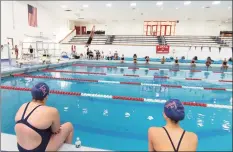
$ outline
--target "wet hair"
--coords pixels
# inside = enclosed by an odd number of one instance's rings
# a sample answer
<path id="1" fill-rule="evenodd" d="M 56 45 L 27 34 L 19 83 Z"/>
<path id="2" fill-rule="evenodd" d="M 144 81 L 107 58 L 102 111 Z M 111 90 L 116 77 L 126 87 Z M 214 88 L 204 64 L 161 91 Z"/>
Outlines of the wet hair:
<path id="1" fill-rule="evenodd" d="M 176 124 L 180 121 L 171 120 L 171 121 Z"/>

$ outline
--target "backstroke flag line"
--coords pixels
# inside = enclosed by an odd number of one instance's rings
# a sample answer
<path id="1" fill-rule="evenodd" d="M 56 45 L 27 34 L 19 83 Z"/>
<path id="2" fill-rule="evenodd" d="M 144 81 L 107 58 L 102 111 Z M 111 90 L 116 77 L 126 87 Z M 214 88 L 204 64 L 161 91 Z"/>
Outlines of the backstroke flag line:
<path id="1" fill-rule="evenodd" d="M 37 8 L 34 7 L 28 4 L 28 20 L 29 26 L 36 27 L 37 27 Z"/>

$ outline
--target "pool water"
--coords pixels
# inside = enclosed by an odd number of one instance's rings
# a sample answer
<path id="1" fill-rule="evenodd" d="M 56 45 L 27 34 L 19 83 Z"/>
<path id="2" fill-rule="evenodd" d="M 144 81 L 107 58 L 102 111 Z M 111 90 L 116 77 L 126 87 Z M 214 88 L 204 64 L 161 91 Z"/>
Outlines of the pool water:
<path id="1" fill-rule="evenodd" d="M 83 146 L 112 150 L 122 151 L 135 150 L 148 150 L 147 132 L 149 127 L 154 126 L 164 126 L 165 122 L 162 115 L 163 109 L 163 104 L 121 100 L 117 100 L 101 98 L 86 97 L 50 94 L 47 104 L 55 107 L 59 110 L 62 123 L 69 121 L 74 125 L 74 135 L 73 144 L 76 137 L 80 137 Z M 107 84 L 83 82 L 78 82 L 61 80 L 15 77 L 3 78 L 1 85 L 24 87 L 30 88 L 35 84 L 42 81 L 48 84 L 51 90 L 57 90 L 97 94 L 125 96 L 146 98 L 167 100 L 172 98 L 176 98 L 182 101 L 193 101 L 210 104 L 216 104 L 232 106 L 232 91 L 204 90 L 177 88 L 171 88 L 156 86 L 147 86 L 120 84 Z M 167 84 L 189 86 L 223 88 L 232 89 L 232 83 L 224 83 L 216 81 L 218 80 L 232 80 L 232 74 L 221 74 L 209 72 L 203 72 L 191 73 L 187 71 L 180 71 L 176 72 L 166 71 L 150 71 L 125 69 L 97 68 L 71 66 L 67 67 L 57 68 L 54 70 L 82 71 L 93 72 L 101 72 L 109 74 L 136 74 L 142 76 L 148 75 L 165 76 L 181 78 L 185 78 L 189 77 L 196 78 L 203 78 L 209 80 L 217 80 L 215 81 L 193 81 L 165 79 L 156 79 L 149 77 L 132 77 L 114 76 L 86 75 L 57 72 L 40 72 L 28 73 L 28 75 L 36 75 L 72 78 L 113 81 L 136 82 L 155 84 Z M 185 119 L 180 124 L 185 130 L 195 132 L 199 137 L 198 150 L 203 151 L 212 150 L 216 150 L 220 151 L 225 150 L 232 151 L 232 109 L 210 108 L 185 106 L 186 115 Z M 14 117 L 18 109 L 22 104 L 31 100 L 30 92 L 26 92 L 1 89 L 2 103 L 2 132 L 6 133 L 15 134 L 14 129 Z"/>

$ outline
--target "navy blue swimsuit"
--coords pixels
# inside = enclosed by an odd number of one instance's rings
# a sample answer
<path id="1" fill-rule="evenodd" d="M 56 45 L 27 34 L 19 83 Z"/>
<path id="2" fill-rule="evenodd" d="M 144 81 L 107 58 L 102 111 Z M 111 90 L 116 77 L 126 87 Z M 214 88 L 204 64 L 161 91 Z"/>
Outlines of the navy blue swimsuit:
<path id="1" fill-rule="evenodd" d="M 34 149 L 30 150 L 27 150 L 22 147 L 18 144 L 17 143 L 18 149 L 21 152 L 45 152 L 47 146 L 49 142 L 51 135 L 52 135 L 51 126 L 49 128 L 45 129 L 40 129 L 36 128 L 29 123 L 27 122 L 29 121 L 27 121 L 30 116 L 34 111 L 35 110 L 42 105 L 39 105 L 36 107 L 30 112 L 26 118 L 24 118 L 24 116 L 28 107 L 28 105 L 31 103 L 29 102 L 26 106 L 26 107 L 22 116 L 21 120 L 17 121 L 16 124 L 20 123 L 25 125 L 27 126 L 36 132 L 41 136 L 42 140 L 39 146 Z"/>

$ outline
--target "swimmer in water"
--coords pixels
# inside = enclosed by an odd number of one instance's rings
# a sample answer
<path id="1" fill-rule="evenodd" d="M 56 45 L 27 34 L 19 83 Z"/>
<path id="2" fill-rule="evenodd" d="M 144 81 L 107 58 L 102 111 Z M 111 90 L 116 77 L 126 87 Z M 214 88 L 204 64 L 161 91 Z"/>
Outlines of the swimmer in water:
<path id="1" fill-rule="evenodd" d="M 15 130 L 17 138 L 17 142 L 18 150 L 21 152 L 25 151 L 30 152 L 56 151 L 65 143 L 71 144 L 73 136 L 73 128 L 72 124 L 68 122 L 61 125 L 60 122 L 60 118 L 58 110 L 56 108 L 47 106 L 45 105 L 48 98 L 49 92 L 49 87 L 44 83 L 39 83 L 32 87 L 31 93 L 33 98 L 31 102 L 25 103 L 21 106 L 16 114 L 15 119 L 16 124 L 15 125 Z"/>
<path id="2" fill-rule="evenodd" d="M 210 64 L 211 66 L 211 59 L 207 58 L 207 60 L 205 64 L 206 64 L 207 70 L 210 66 L 211 68 Z"/>
<path id="3" fill-rule="evenodd" d="M 227 70 L 228 66 L 227 67 L 227 62 L 226 58 L 225 58 L 222 64 L 221 70 L 222 69 Z"/>
<path id="4" fill-rule="evenodd" d="M 179 122 L 184 119 L 185 115 L 184 107 L 182 103 L 179 100 L 175 99 L 171 99 L 165 103 L 164 108 L 163 116 L 166 121 L 166 125 L 163 127 L 153 127 L 149 128 L 148 133 L 148 143 L 149 151 L 173 151 L 178 152 L 179 150 L 182 151 L 196 151 L 198 143 L 198 138 L 196 134 L 191 132 L 186 131 L 180 127 Z"/>
<path id="5" fill-rule="evenodd" d="M 194 58 L 191 62 L 191 66 L 192 68 L 196 67 L 195 61 Z"/>
<path id="6" fill-rule="evenodd" d="M 122 54 L 121 61 L 121 63 L 124 63 L 124 54 Z"/>
<path id="7" fill-rule="evenodd" d="M 164 64 L 165 62 L 165 57 L 163 55 L 163 58 L 161 60 L 161 64 Z"/>
<path id="8" fill-rule="evenodd" d="M 137 62 L 137 55 L 135 53 L 133 56 L 133 60 L 136 65 Z"/>
<path id="9" fill-rule="evenodd" d="M 175 65 L 179 65 L 179 61 L 177 57 L 176 57 L 175 61 Z"/>
<path id="10" fill-rule="evenodd" d="M 149 56 L 147 56 L 145 57 L 146 63 L 147 65 L 149 62 Z"/>

